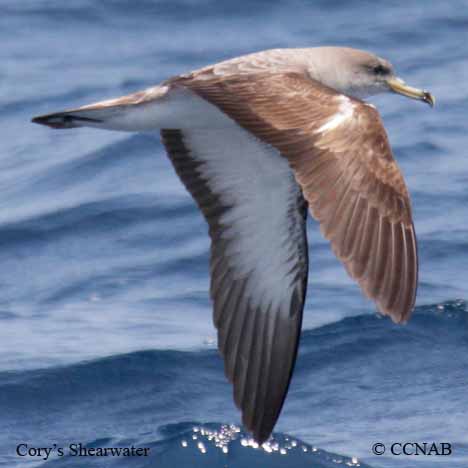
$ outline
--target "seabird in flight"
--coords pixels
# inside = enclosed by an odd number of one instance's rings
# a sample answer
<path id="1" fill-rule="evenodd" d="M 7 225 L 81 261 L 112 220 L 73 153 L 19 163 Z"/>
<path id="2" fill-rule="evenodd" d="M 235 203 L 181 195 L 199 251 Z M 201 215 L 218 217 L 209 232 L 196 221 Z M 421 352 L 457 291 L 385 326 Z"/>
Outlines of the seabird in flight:
<path id="1" fill-rule="evenodd" d="M 397 75 L 389 62 L 371 53 L 344 47 L 320 47 L 316 48 L 268 50 L 232 59 L 183 75 L 177 76 L 144 91 L 62 112 L 36 117 L 32 121 L 60 129 L 86 126 L 112 130 L 133 131 L 158 130 L 175 170 L 201 210 L 208 223 L 211 240 L 211 293 L 219 349 L 224 359 L 226 375 L 233 384 L 235 402 L 242 412 L 242 421 L 260 444 L 269 437 L 278 418 L 287 393 L 297 353 L 308 276 L 307 211 L 319 221 L 322 233 L 330 241 L 333 251 L 367 296 L 375 301 L 380 312 L 391 317 L 394 322 L 404 322 L 410 317 L 415 301 L 418 271 L 417 248 L 408 190 L 391 150 L 387 135 L 377 109 L 361 99 L 378 93 L 394 92 L 435 105 L 431 93 L 407 86 Z"/>

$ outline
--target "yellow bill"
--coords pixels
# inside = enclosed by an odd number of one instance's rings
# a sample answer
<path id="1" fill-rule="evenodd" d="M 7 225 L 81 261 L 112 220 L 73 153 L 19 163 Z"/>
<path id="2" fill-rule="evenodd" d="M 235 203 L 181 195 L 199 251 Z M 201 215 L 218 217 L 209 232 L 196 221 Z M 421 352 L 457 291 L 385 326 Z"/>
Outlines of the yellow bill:
<path id="1" fill-rule="evenodd" d="M 421 100 L 427 103 L 432 107 L 435 105 L 435 98 L 430 92 L 409 86 L 400 78 L 392 77 L 387 80 L 388 85 L 393 91 L 397 93 L 414 99 Z"/>

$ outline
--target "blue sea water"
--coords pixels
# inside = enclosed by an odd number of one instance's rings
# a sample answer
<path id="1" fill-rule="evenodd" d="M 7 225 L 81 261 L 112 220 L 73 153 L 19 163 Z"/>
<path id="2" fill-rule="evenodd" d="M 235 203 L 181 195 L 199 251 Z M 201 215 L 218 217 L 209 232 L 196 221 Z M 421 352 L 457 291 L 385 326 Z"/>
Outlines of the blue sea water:
<path id="1" fill-rule="evenodd" d="M 468 466 L 468 162 L 467 158 L 468 106 L 468 1 L 292 1 L 287 2 L 218 0 L 114 1 L 2 0 L 0 4 L 0 293 L 0 466 L 103 467 L 217 467 L 356 466 L 378 468 L 442 467 L 457 468 Z M 208 297 L 208 233 L 203 219 L 173 171 L 156 134 L 137 135 L 84 129 L 56 132 L 29 123 L 32 116 L 128 93 L 153 85 L 173 75 L 240 54 L 273 47 L 317 46 L 326 44 L 351 46 L 371 50 L 391 60 L 408 83 L 429 89 L 437 98 L 436 109 L 392 95 L 373 99 L 382 114 L 397 159 L 411 190 L 420 257 L 420 285 L 414 317 L 405 327 L 375 316 L 375 307 L 361 295 L 320 235 L 316 223 L 309 220 L 310 274 L 301 345 L 292 384 L 269 451 L 256 448 L 243 432 L 218 353 Z M 374 442 L 451 442 L 452 456 L 373 456 Z M 79 443 L 89 447 L 150 447 L 150 457 L 58 457 L 57 448 Z M 57 447 L 50 459 L 17 456 L 16 448 L 21 442 L 33 447 Z"/>

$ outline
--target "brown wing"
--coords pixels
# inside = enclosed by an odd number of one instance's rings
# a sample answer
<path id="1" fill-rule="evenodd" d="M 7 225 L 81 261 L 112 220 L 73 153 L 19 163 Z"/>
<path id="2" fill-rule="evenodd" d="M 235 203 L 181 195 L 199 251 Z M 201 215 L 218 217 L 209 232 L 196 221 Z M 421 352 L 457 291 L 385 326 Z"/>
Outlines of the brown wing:
<path id="1" fill-rule="evenodd" d="M 333 251 L 344 264 L 348 272 L 359 284 L 367 296 L 375 300 L 381 313 L 390 315 L 395 322 L 403 322 L 409 318 L 415 302 L 418 272 L 417 249 L 409 196 L 403 177 L 393 157 L 386 133 L 378 113 L 373 107 L 353 98 L 349 98 L 314 81 L 299 73 L 260 74 L 229 77 L 206 73 L 201 77 L 187 77 L 173 80 L 170 85 L 186 87 L 216 106 L 251 133 L 280 151 L 287 159 L 310 207 L 312 215 L 319 220 L 323 234 L 330 240 Z"/>
<path id="2" fill-rule="evenodd" d="M 234 400 L 242 412 L 243 422 L 260 444 L 268 438 L 279 416 L 288 388 L 295 362 L 300 333 L 307 281 L 308 255 L 305 225 L 306 205 L 289 166 L 277 151 L 257 139 L 237 125 L 223 129 L 162 130 L 161 135 L 169 156 L 179 176 L 197 203 L 207 220 L 212 241 L 211 252 L 211 295 L 214 305 L 214 322 L 218 330 L 218 346 L 224 358 L 226 375 L 234 386 Z"/>

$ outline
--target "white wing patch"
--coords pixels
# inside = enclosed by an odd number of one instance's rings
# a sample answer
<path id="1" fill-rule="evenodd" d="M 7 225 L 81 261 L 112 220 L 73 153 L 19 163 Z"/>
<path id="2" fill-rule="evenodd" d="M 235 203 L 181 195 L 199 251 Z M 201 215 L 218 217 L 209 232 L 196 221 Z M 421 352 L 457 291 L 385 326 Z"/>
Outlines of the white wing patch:
<path id="1" fill-rule="evenodd" d="M 343 123 L 348 119 L 351 118 L 354 112 L 354 105 L 348 97 L 341 95 L 335 99 L 341 100 L 338 112 L 320 127 L 316 131 L 316 133 L 322 133 L 327 132 L 336 128 Z"/>
<path id="2" fill-rule="evenodd" d="M 296 207 L 300 192 L 288 163 L 275 149 L 261 142 L 233 122 L 230 127 L 208 130 L 197 129 L 184 131 L 186 146 L 192 149 L 192 157 L 203 163 L 199 171 L 212 190 L 220 195 L 222 204 L 232 207 L 221 216 L 220 221 L 224 226 L 223 237 L 229 241 L 227 254 L 231 268 L 235 270 L 237 278 L 250 277 L 249 290 L 246 294 L 254 304 L 266 310 L 270 304 L 283 310 L 289 309 L 283 301 L 290 300 L 291 294 L 289 288 L 294 282 L 291 268 L 297 257 L 297 251 L 300 241 L 291 234 L 291 216 L 300 216 Z"/>

